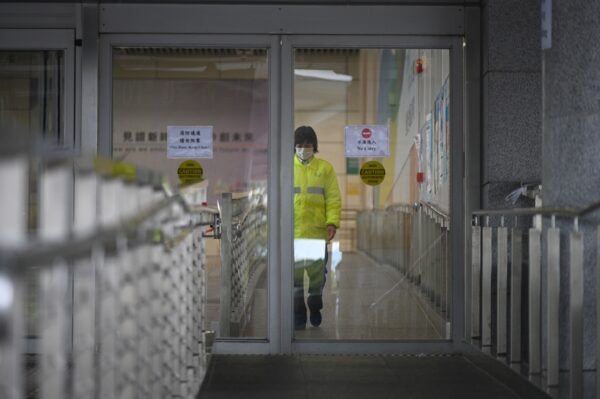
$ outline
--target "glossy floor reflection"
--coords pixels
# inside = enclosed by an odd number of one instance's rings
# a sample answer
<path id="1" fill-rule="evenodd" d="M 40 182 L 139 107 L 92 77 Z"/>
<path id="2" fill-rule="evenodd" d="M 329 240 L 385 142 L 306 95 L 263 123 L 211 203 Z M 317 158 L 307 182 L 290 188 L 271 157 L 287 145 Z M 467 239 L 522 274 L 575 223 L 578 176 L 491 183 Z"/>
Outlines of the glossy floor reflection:
<path id="1" fill-rule="evenodd" d="M 320 327 L 312 327 L 308 322 L 306 330 L 295 331 L 295 338 L 302 340 L 432 340 L 445 339 L 448 327 L 445 322 L 415 288 L 412 284 L 404 280 L 399 272 L 389 267 L 381 265 L 360 253 L 347 252 L 332 254 L 323 295 L 324 307 L 322 311 L 323 321 Z M 267 293 L 266 273 L 256 286 L 250 323 L 242 332 L 241 336 L 260 338 L 266 337 Z M 220 271 L 217 258 L 208 262 L 207 274 L 208 294 L 206 309 L 207 319 L 205 329 L 218 329 L 219 311 L 219 281 Z"/>
<path id="2" fill-rule="evenodd" d="M 400 273 L 386 266 L 379 265 L 364 255 L 357 253 L 343 253 L 338 264 L 335 253 L 332 257 L 333 261 L 328 267 L 328 274 L 323 296 L 324 306 L 322 311 L 323 321 L 320 327 L 312 327 L 309 322 L 306 329 L 296 331 L 295 339 L 342 340 L 356 339 L 379 340 L 421 340 L 444 339 L 446 326 L 428 306 L 411 284 L 403 280 Z"/>

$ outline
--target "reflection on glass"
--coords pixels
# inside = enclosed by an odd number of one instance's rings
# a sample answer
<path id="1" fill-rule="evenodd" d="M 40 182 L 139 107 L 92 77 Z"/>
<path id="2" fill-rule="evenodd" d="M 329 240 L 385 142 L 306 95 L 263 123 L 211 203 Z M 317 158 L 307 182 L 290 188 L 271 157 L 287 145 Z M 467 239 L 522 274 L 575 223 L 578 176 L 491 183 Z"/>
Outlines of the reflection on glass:
<path id="1" fill-rule="evenodd" d="M 326 241 L 319 239 L 294 239 L 294 265 L 295 269 L 308 267 L 317 262 L 323 263 L 325 261 Z"/>
<path id="2" fill-rule="evenodd" d="M 322 295 L 326 277 L 325 265 L 327 261 L 326 245 L 326 241 L 321 239 L 294 239 L 294 311 L 295 319 L 294 321 L 296 330 L 305 329 L 307 322 L 307 310 L 308 312 L 311 325 L 316 326 L 320 325 L 321 321 L 321 310 L 323 306 Z M 304 294 L 306 289 L 307 295 Z"/>
<path id="3" fill-rule="evenodd" d="M 322 322 L 318 325 L 295 330 L 295 339 L 443 340 L 451 338 L 451 274 L 449 258 L 450 114 L 449 51 L 430 49 L 295 49 L 294 80 L 295 126 L 310 125 L 319 133 L 319 155 L 333 165 L 340 186 L 342 209 L 341 223 L 331 244 L 331 258 L 323 292 Z M 377 124 L 387 130 L 390 156 L 386 157 L 346 157 L 345 127 Z M 361 177 L 361 170 L 367 161 L 378 161 L 385 169 L 385 177 L 379 185 L 366 184 Z M 367 131 L 360 142 L 367 146 L 378 146 Z"/>
<path id="4" fill-rule="evenodd" d="M 64 141 L 64 64 L 64 58 L 63 51 L 54 50 L 50 51 L 0 51 L 0 136 L 5 139 L 9 137 L 40 141 L 51 146 L 61 146 Z"/>
<path id="5" fill-rule="evenodd" d="M 266 338 L 267 205 L 268 91 L 268 54 L 266 49 L 119 47 L 113 49 L 113 158 L 161 171 L 174 187 L 179 184 L 178 167 L 186 159 L 168 159 L 166 149 L 168 126 L 212 126 L 213 157 L 197 159 L 203 170 L 205 197 L 208 206 L 220 207 L 225 230 L 232 232 L 220 240 L 206 239 L 207 281 L 206 329 L 215 331 L 218 338 L 243 337 Z"/>

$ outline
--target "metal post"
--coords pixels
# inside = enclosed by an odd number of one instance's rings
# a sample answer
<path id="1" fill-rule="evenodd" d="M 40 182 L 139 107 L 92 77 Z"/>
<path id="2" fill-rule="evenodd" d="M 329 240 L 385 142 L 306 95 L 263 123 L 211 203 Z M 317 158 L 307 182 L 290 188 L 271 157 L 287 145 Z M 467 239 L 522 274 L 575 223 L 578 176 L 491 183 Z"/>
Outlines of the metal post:
<path id="1" fill-rule="evenodd" d="M 42 399 L 65 398 L 67 390 L 65 384 L 67 380 L 67 361 L 66 357 L 67 351 L 66 345 L 67 339 L 67 314 L 66 310 L 68 273 L 67 266 L 64 262 L 55 262 L 52 266 L 41 273 L 40 288 L 42 309 L 41 310 L 41 323 L 39 327 L 39 332 L 41 343 L 41 378 L 40 391 Z"/>
<path id="2" fill-rule="evenodd" d="M 69 390 L 65 385 L 67 374 L 67 344 L 71 338 L 71 324 L 70 315 L 67 308 L 70 303 L 69 296 L 69 271 L 66 263 L 49 259 L 51 267 L 41 273 L 40 284 L 41 322 L 39 329 L 41 344 L 41 399 L 64 398 Z M 45 170 L 41 178 L 40 207 L 40 224 L 39 235 L 42 241 L 49 242 L 59 242 L 67 239 L 72 223 L 73 204 L 72 169 L 67 164 Z"/>
<path id="3" fill-rule="evenodd" d="M 0 376 L 0 396 L 9 399 L 20 399 L 24 396 L 22 390 L 24 371 L 22 362 L 24 327 L 23 319 L 24 293 L 22 281 L 22 277 L 9 273 L 9 264 L 1 263 L 0 284 L 0 291 L 6 296 L 0 307 L 0 328 L 5 331 L 0 331 Z M 0 191 L 0 242 L 0 248 L 22 247 L 27 241 L 27 209 L 28 165 L 26 156 L 0 159 L 0 187 L 5 188 Z"/>
<path id="4" fill-rule="evenodd" d="M 578 221 L 575 217 L 575 226 L 574 230 L 570 235 L 570 324 L 571 328 L 570 357 L 571 361 L 570 368 L 570 383 L 571 398 L 579 398 L 583 397 L 583 292 L 584 288 L 583 283 L 583 234 L 578 229 Z"/>
<path id="5" fill-rule="evenodd" d="M 74 388 L 73 397 L 87 399 L 94 399 L 95 379 L 94 372 L 95 368 L 94 359 L 95 333 L 95 271 L 98 258 L 92 253 L 90 257 L 79 262 L 74 266 L 73 287 L 73 373 Z M 73 230 L 76 235 L 83 235 L 92 233 L 96 226 L 97 176 L 90 174 L 77 174 L 74 183 L 74 219 Z"/>
<path id="6" fill-rule="evenodd" d="M 231 304 L 231 299 L 232 291 L 231 287 L 232 269 L 232 259 L 231 255 L 232 247 L 232 235 L 231 231 L 232 221 L 232 197 L 231 193 L 223 193 L 220 205 L 222 226 L 221 247 L 220 251 L 221 255 L 220 295 L 220 321 L 219 323 L 220 337 L 226 337 L 230 336 Z"/>
<path id="7" fill-rule="evenodd" d="M 22 390 L 24 375 L 23 354 L 24 350 L 23 346 L 24 326 L 24 292 L 21 276 L 0 272 L 0 290 L 5 296 L 0 307 L 0 348 L 0 397 L 11 399 L 20 399 L 24 397 Z M 9 265 L 4 264 L 0 265 L 6 268 L 7 271 Z"/>
<path id="8" fill-rule="evenodd" d="M 511 230 L 511 309 L 510 314 L 511 322 L 510 347 L 511 349 L 510 360 L 513 364 L 521 361 L 521 308 L 522 300 L 521 296 L 522 278 L 522 231 L 516 227 Z"/>
<path id="9" fill-rule="evenodd" d="M 537 229 L 533 228 L 529 230 L 529 374 L 537 374 L 541 373 L 541 279 L 541 231 Z"/>
<path id="10" fill-rule="evenodd" d="M 20 246 L 26 243 L 27 227 L 27 219 L 28 171 L 28 167 L 27 158 L 22 157 L 0 160 L 0 186 L 3 188 L 0 192 L 0 228 L 0 247 L 13 247 Z"/>
<path id="11" fill-rule="evenodd" d="M 481 226 L 476 225 L 472 227 L 472 260 L 471 283 L 471 338 L 479 338 L 481 334 L 480 326 L 481 296 Z"/>
<path id="12" fill-rule="evenodd" d="M 492 228 L 486 225 L 483 229 L 482 246 L 482 317 L 482 328 L 481 334 L 482 336 L 482 346 L 487 347 L 491 346 L 491 325 L 492 321 L 491 306 L 491 295 L 492 273 Z"/>
<path id="13" fill-rule="evenodd" d="M 507 351 L 507 272 L 508 254 L 508 231 L 506 227 L 501 227 L 497 229 L 497 324 L 496 351 L 497 355 L 504 355 Z"/>
<path id="14" fill-rule="evenodd" d="M 597 258 L 596 267 L 597 265 L 596 274 L 596 329 L 598 335 L 600 332 L 600 225 L 597 226 L 596 245 Z M 600 339 L 596 339 L 596 398 L 600 398 Z"/>
<path id="15" fill-rule="evenodd" d="M 554 227 L 556 222 L 552 216 L 552 227 L 548 229 L 547 234 L 548 265 L 547 270 L 547 386 L 557 386 L 559 383 L 559 322 L 560 290 L 560 229 Z"/>

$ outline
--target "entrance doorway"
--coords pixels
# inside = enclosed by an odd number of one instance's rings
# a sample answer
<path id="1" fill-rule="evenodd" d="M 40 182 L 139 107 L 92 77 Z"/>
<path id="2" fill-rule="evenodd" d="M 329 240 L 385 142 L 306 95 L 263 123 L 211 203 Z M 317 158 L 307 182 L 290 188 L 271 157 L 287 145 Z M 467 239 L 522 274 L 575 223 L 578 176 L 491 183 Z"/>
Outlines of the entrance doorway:
<path id="1" fill-rule="evenodd" d="M 461 42 L 452 38 L 318 36 L 227 36 L 109 35 L 103 41 L 101 124 L 111 133 L 99 147 L 109 148 L 113 158 L 163 170 L 173 185 L 179 184 L 177 169 L 187 159 L 170 157 L 165 146 L 173 132 L 190 132 L 209 128 L 212 153 L 197 159 L 203 169 L 207 204 L 228 212 L 229 243 L 213 238 L 207 241 L 208 279 L 205 330 L 215 331 L 217 353 L 364 352 L 448 352 L 459 338 L 456 314 L 463 304 L 456 291 L 457 278 L 453 252 L 455 205 L 462 203 L 460 170 L 454 155 L 460 147 L 462 121 L 460 99 Z M 294 224 L 294 129 L 310 125 L 317 133 L 320 147 L 316 157 L 332 164 L 341 199 L 336 235 L 327 245 L 329 252 L 323 294 L 322 323 L 317 327 L 308 321 L 303 329 L 294 329 Z M 362 179 L 374 161 L 381 181 Z M 372 136 L 363 136 L 363 130 L 369 128 Z"/>

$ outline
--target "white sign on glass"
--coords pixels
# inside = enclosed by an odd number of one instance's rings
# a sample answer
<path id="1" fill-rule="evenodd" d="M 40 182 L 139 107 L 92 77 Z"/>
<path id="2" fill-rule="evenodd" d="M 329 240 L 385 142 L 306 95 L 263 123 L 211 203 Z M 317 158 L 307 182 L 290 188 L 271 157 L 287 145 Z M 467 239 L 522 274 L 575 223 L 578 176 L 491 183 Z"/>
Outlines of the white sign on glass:
<path id="1" fill-rule="evenodd" d="M 168 139 L 167 144 L 167 158 L 171 159 L 176 158 L 204 158 L 213 159 L 213 126 L 167 126 Z"/>
<path id="2" fill-rule="evenodd" d="M 347 125 L 345 128 L 345 157 L 385 157 L 389 156 L 389 131 L 387 125 Z"/>

